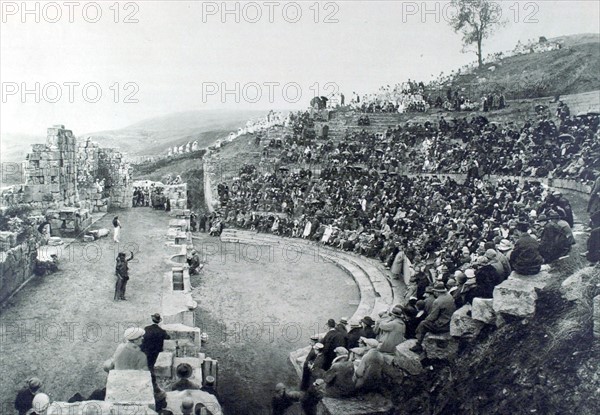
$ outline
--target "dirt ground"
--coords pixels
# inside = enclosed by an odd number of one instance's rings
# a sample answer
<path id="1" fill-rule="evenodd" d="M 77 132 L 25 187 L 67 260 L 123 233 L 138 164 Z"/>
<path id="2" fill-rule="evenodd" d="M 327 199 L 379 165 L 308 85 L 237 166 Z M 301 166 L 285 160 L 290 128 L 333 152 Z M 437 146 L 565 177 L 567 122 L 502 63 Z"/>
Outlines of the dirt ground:
<path id="1" fill-rule="evenodd" d="M 102 369 L 102 363 L 112 355 L 128 326 L 150 324 L 150 315 L 160 310 L 160 284 L 163 272 L 167 269 L 164 245 L 168 219 L 164 212 L 153 211 L 146 207 L 118 212 L 123 227 L 119 245 L 114 243 L 111 235 L 91 243 L 76 242 L 62 249 L 59 272 L 43 278 L 35 278 L 6 304 L 0 316 L 1 337 L 0 366 L 0 395 L 5 413 L 13 413 L 14 395 L 28 377 L 37 376 L 43 381 L 43 392 L 48 393 L 51 399 L 65 401 L 77 392 L 87 397 L 94 389 L 105 387 L 106 374 Z M 130 264 L 130 277 L 126 294 L 128 301 L 113 302 L 115 257 L 118 251 L 133 251 L 136 257 Z M 111 229 L 112 214 L 108 214 L 94 225 L 94 229 L 103 227 Z"/>
<path id="2" fill-rule="evenodd" d="M 270 415 L 270 400 L 276 383 L 283 382 L 295 389 L 300 381 L 288 358 L 289 352 L 308 345 L 310 336 L 324 331 L 328 318 L 350 317 L 356 309 L 359 299 L 358 289 L 351 277 L 331 263 L 317 262 L 310 251 L 299 254 L 280 248 L 258 247 L 228 243 L 222 244 L 205 234 L 195 234 L 195 247 L 206 255 L 207 264 L 201 276 L 193 278 L 194 296 L 198 304 L 197 325 L 210 336 L 203 350 L 207 355 L 219 361 L 219 398 L 227 415 Z"/>
<path id="3" fill-rule="evenodd" d="M 35 278 L 5 305 L 0 316 L 0 396 L 3 414 L 12 413 L 15 395 L 28 377 L 37 376 L 43 381 L 43 389 L 53 401 L 65 401 L 77 392 L 87 397 L 94 389 L 105 386 L 106 374 L 102 369 L 102 363 L 112 355 L 127 327 L 135 325 L 147 326 L 151 314 L 160 310 L 160 285 L 163 273 L 171 267 L 165 262 L 169 251 L 164 246 L 169 217 L 146 207 L 117 212 L 123 225 L 121 242 L 117 247 L 111 236 L 89 244 L 78 242 L 62 249 L 60 272 L 43 278 Z M 315 261 L 313 256 L 307 253 L 296 259 L 290 250 L 286 261 L 281 251 L 258 250 L 252 247 L 241 248 L 237 253 L 233 244 L 221 245 L 218 239 L 197 233 L 196 246 L 206 254 L 207 264 L 201 275 L 193 280 L 195 298 L 198 302 L 197 325 L 210 335 L 203 352 L 219 361 L 219 394 L 227 414 L 267 414 L 274 385 L 281 380 L 296 387 L 298 380 L 288 360 L 288 352 L 307 345 L 312 334 L 323 331 L 327 319 L 352 315 L 358 304 L 358 291 L 351 277 L 333 265 Z M 114 302 L 114 263 L 117 251 L 131 251 L 136 255 L 130 266 L 130 277 L 125 302 Z M 111 229 L 112 214 L 108 214 L 93 226 Z"/>

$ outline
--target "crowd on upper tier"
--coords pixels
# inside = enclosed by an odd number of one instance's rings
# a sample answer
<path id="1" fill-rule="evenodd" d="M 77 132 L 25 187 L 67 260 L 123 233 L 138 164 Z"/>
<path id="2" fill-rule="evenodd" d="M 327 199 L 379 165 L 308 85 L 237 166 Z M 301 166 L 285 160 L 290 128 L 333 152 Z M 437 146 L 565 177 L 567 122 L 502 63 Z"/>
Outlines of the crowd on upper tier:
<path id="1" fill-rule="evenodd" d="M 277 147 L 265 147 L 262 158 L 275 160 L 283 168 L 288 165 L 307 163 L 326 168 L 375 170 L 388 173 L 424 172 L 429 173 L 469 173 L 477 178 L 487 174 L 563 178 L 592 182 L 600 170 L 600 156 L 599 115 L 594 113 L 571 116 L 567 105 L 558 104 L 556 121 L 546 116 L 541 116 L 537 121 L 528 120 L 519 126 L 512 122 L 502 125 L 492 122 L 482 116 L 446 120 L 443 116 L 436 120 L 389 127 L 378 133 L 370 131 L 348 131 L 343 139 L 338 141 L 328 139 L 329 130 L 324 125 L 321 131 L 314 132 L 315 119 L 307 112 L 290 116 L 290 133 L 280 140 Z"/>

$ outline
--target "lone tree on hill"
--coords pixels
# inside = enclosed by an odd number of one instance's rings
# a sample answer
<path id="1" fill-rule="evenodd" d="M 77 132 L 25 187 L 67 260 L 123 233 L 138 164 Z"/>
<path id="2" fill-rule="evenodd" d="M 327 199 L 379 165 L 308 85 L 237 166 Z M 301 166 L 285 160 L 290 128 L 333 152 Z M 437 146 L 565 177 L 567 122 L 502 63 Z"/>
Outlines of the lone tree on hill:
<path id="1" fill-rule="evenodd" d="M 454 14 L 449 18 L 449 23 L 456 33 L 463 33 L 463 47 L 466 48 L 473 44 L 477 44 L 477 50 L 478 64 L 481 69 L 483 65 L 482 45 L 483 39 L 487 38 L 493 33 L 495 29 L 506 24 L 506 21 L 501 20 L 502 14 L 502 10 L 497 2 L 486 0 L 452 0 L 451 3 Z"/>

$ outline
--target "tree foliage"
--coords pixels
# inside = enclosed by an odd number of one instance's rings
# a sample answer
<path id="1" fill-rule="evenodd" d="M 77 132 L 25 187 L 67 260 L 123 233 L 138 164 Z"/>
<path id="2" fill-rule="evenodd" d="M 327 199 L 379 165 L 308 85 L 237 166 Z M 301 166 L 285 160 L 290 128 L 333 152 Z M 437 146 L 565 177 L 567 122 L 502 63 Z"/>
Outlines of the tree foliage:
<path id="1" fill-rule="evenodd" d="M 488 38 L 498 28 L 506 24 L 502 19 L 502 11 L 498 3 L 487 0 L 452 0 L 452 4 L 454 12 L 448 22 L 454 31 L 463 35 L 463 46 L 466 48 L 472 45 L 476 45 L 479 68 L 483 65 L 482 45 L 484 39 Z"/>

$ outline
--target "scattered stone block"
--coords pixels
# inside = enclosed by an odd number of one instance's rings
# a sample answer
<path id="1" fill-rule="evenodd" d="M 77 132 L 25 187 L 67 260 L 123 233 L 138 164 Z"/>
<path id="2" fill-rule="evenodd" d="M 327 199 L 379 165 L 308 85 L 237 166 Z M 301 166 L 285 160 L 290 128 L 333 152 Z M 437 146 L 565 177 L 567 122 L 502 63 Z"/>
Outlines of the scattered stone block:
<path id="1" fill-rule="evenodd" d="M 138 404 L 127 404 L 115 403 L 104 401 L 84 401 L 71 403 L 54 401 L 50 404 L 46 413 L 48 415 L 63 415 L 67 414 L 72 415 L 100 415 L 123 414 L 150 415 L 156 415 L 155 411 L 147 406 Z"/>
<path id="2" fill-rule="evenodd" d="M 183 324 L 165 324 L 161 327 L 167 331 L 172 341 L 177 340 L 188 340 L 195 344 L 199 346 L 200 344 L 200 337 L 201 333 L 200 328 L 188 326 Z"/>
<path id="3" fill-rule="evenodd" d="M 509 279 L 496 286 L 493 292 L 493 308 L 496 313 L 503 313 L 518 317 L 532 317 L 535 313 L 537 297 L 535 285 L 525 281 L 513 279 Z"/>
<path id="4" fill-rule="evenodd" d="M 561 292 L 564 298 L 568 301 L 572 301 L 581 300 L 584 296 L 584 292 L 587 284 L 594 274 L 598 272 L 595 267 L 588 266 L 579 270 L 574 274 L 570 276 L 561 283 Z"/>
<path id="5" fill-rule="evenodd" d="M 496 314 L 493 307 L 493 299 L 474 298 L 472 304 L 472 311 L 471 309 L 472 318 L 478 321 L 480 321 L 486 324 L 495 324 L 496 320 Z"/>
<path id="6" fill-rule="evenodd" d="M 479 333 L 485 324 L 472 318 L 471 314 L 472 308 L 470 304 L 467 304 L 462 307 L 453 313 L 450 324 L 450 335 L 454 337 L 475 338 Z"/>
<path id="7" fill-rule="evenodd" d="M 159 354 L 155 364 L 154 369 L 155 375 L 158 377 L 171 378 L 173 375 L 172 371 L 173 361 L 173 353 L 171 352 L 164 351 Z"/>
<path id="8" fill-rule="evenodd" d="M 394 360 L 393 362 L 395 366 L 407 372 L 412 375 L 418 375 L 422 373 L 424 369 L 421 364 L 420 357 L 417 353 L 410 351 L 410 348 L 416 346 L 417 340 L 415 339 L 410 339 L 399 344 L 396 348 Z"/>
<path id="9" fill-rule="evenodd" d="M 151 375 L 149 371 L 137 370 L 111 370 L 108 375 L 106 386 L 106 395 L 105 402 L 124 403 L 144 405 L 154 409 L 155 405 Z"/>
<path id="10" fill-rule="evenodd" d="M 339 399 L 328 397 L 323 398 L 319 404 L 316 412 L 320 415 L 382 415 L 390 413 L 393 406 L 391 400 L 378 394 L 371 393 L 360 397 L 356 397 Z"/>
<path id="11" fill-rule="evenodd" d="M 593 298 L 593 330 L 594 338 L 599 339 L 600 339 L 600 295 L 597 296 Z"/>
<path id="12" fill-rule="evenodd" d="M 52 246 L 56 246 L 64 244 L 63 243 L 62 239 L 59 237 L 50 237 L 48 241 L 48 245 Z"/>
<path id="13" fill-rule="evenodd" d="M 543 291 L 547 285 L 551 282 L 552 276 L 546 270 L 542 269 L 539 273 L 534 275 L 528 276 L 519 274 L 515 271 L 512 271 L 507 280 L 512 280 L 524 282 L 532 285 L 539 291 Z"/>
<path id="14" fill-rule="evenodd" d="M 84 235 L 83 240 L 85 242 L 93 242 L 95 239 L 93 235 Z"/>
<path id="15" fill-rule="evenodd" d="M 431 359 L 446 360 L 451 360 L 455 358 L 458 352 L 458 341 L 449 334 L 451 333 L 437 334 L 428 333 L 425 337 L 422 345 L 425 351 L 427 358 Z"/>

